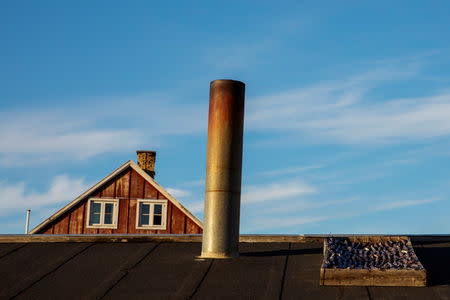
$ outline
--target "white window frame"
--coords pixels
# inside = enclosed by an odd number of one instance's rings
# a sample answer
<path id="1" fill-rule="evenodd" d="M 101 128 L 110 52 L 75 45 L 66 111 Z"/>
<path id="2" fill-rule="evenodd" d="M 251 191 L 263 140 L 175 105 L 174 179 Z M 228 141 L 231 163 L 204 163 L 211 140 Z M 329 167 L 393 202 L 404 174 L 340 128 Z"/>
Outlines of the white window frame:
<path id="1" fill-rule="evenodd" d="M 167 220 L 168 202 L 167 200 L 155 199 L 137 199 L 136 214 L 136 229 L 145 229 L 162 230 L 166 230 L 167 228 Z M 151 224 L 152 222 L 153 224 L 154 210 L 154 204 L 161 204 L 162 206 L 162 218 L 161 225 L 140 225 L 139 223 L 140 209 L 141 203 L 149 204 L 153 204 L 151 206 L 149 219 Z"/>
<path id="2" fill-rule="evenodd" d="M 117 229 L 118 223 L 119 202 L 119 198 L 90 198 L 87 203 L 86 227 L 87 228 L 92 228 L 113 229 Z M 90 224 L 90 219 L 91 215 L 90 212 L 91 204 L 92 202 L 96 202 L 101 204 L 100 217 L 100 224 Z M 109 203 L 113 204 L 113 223 L 111 224 L 104 224 L 105 208 L 105 203 Z"/>

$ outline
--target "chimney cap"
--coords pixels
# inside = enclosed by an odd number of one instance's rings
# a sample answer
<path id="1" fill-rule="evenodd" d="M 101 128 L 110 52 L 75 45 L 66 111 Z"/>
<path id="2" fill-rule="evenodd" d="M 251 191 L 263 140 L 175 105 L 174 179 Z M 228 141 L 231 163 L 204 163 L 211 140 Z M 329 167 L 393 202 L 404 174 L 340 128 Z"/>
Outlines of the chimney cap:
<path id="1" fill-rule="evenodd" d="M 146 150 L 137 150 L 136 152 L 137 154 L 142 153 L 149 153 L 156 154 L 156 151 Z"/>
<path id="2" fill-rule="evenodd" d="M 217 83 L 228 83 L 241 85 L 246 86 L 244 85 L 246 84 L 241 81 L 229 79 L 217 79 L 212 81 L 211 80 L 210 85 Z"/>

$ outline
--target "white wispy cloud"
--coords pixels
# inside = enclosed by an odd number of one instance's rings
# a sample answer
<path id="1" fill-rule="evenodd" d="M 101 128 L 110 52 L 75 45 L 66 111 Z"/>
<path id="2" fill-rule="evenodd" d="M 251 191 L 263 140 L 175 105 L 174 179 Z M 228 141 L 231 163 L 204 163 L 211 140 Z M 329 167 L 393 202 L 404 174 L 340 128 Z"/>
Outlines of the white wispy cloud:
<path id="1" fill-rule="evenodd" d="M 112 152 L 128 150 L 134 150 L 140 139 L 140 134 L 132 130 L 77 130 L 59 133 L 48 130 L 44 132 L 39 130 L 29 129 L 31 130 L 10 130 L 0 133 L 0 165 L 9 166 L 25 165 L 65 159 L 85 159 L 104 152 Z"/>
<path id="2" fill-rule="evenodd" d="M 296 231 L 295 227 L 307 224 L 320 222 L 328 219 L 328 216 L 294 216 L 296 217 L 272 218 L 259 218 L 252 221 L 250 228 L 249 226 L 249 231 L 272 229 L 283 228 L 290 227 L 290 231 Z M 297 232 L 303 232 L 299 228 Z"/>
<path id="3" fill-rule="evenodd" d="M 282 200 L 288 198 L 297 198 L 304 195 L 313 194 L 317 192 L 316 188 L 308 184 L 301 181 L 285 181 L 283 182 L 278 182 L 262 185 L 251 185 L 244 187 L 244 191 L 242 195 L 242 201 L 244 204 L 248 204 L 269 201 L 275 201 Z"/>
<path id="4" fill-rule="evenodd" d="M 159 101 L 157 96 L 150 95 L 127 99 L 90 99 L 89 103 L 84 103 L 71 107 L 57 107 L 44 111 L 8 111 L 0 112 L 0 166 L 6 166 L 30 165 L 63 160 L 83 160 L 102 153 L 124 152 L 137 149 L 140 145 L 158 144 L 161 136 L 194 134 L 205 131 L 207 127 L 207 107 L 201 108 L 196 105 L 188 105 L 163 99 Z M 91 109 L 85 110 L 86 105 Z"/>
<path id="5" fill-rule="evenodd" d="M 176 198 L 181 198 L 191 196 L 191 192 L 189 190 L 176 188 L 169 188 L 171 187 L 165 189 L 170 193 L 170 194 Z"/>
<path id="6" fill-rule="evenodd" d="M 10 184 L 6 182 L 0 182 L 0 215 L 7 215 L 21 210 L 25 211 L 27 209 L 38 209 L 38 210 L 47 206 L 59 204 L 66 204 L 74 199 L 89 187 L 81 178 L 72 178 L 65 174 L 54 177 L 48 190 L 43 192 L 38 192 L 28 191 L 25 183 L 21 182 L 13 184 Z"/>
<path id="7" fill-rule="evenodd" d="M 321 208 L 326 207 L 334 207 L 339 210 L 341 207 L 345 207 L 349 203 L 354 203 L 361 198 L 358 197 L 350 197 L 352 198 L 326 200 L 322 199 L 294 199 L 291 201 L 286 201 L 281 205 L 271 206 L 259 210 L 261 214 L 284 213 L 290 213 L 297 212 L 301 213 L 307 210 L 312 210 Z"/>
<path id="8" fill-rule="evenodd" d="M 280 169 L 265 171 L 258 173 L 259 175 L 270 176 L 286 175 L 290 174 L 294 174 L 310 170 L 319 169 L 323 167 L 324 166 L 318 165 L 313 165 L 309 166 L 299 166 L 291 167 Z"/>
<path id="9" fill-rule="evenodd" d="M 266 96 L 246 99 L 246 129 L 252 131 L 277 132 L 301 136 L 303 142 L 366 144 L 397 142 L 450 135 L 450 121 L 447 117 L 450 111 L 450 92 L 437 93 L 431 96 L 416 98 L 374 99 L 370 97 L 371 89 L 379 87 L 384 83 L 404 80 L 416 76 L 418 72 L 417 68 L 406 64 L 397 68 L 391 67 L 383 67 L 342 80 L 320 83 L 305 87 L 293 89 Z M 6 111 L 0 112 L 0 166 L 7 166 L 40 164 L 53 161 L 72 159 L 78 160 L 90 158 L 101 153 L 131 151 L 143 145 L 158 145 L 166 136 L 177 135 L 206 134 L 207 126 L 208 106 L 196 101 L 179 101 L 166 95 L 150 94 L 131 97 L 106 99 L 82 99 L 71 107 L 54 105 L 50 110 L 34 110 Z M 293 168 L 285 171 L 294 173 L 302 170 Z M 269 133 L 268 139 L 273 138 Z"/>
<path id="10" fill-rule="evenodd" d="M 349 219 L 365 215 L 369 215 L 377 212 L 386 211 L 409 207 L 423 205 L 443 200 L 440 198 L 434 197 L 436 198 L 428 198 L 422 199 L 408 200 L 388 201 L 384 200 L 381 204 L 373 205 L 367 204 L 363 205 L 364 202 L 359 203 L 359 205 L 354 205 L 353 207 L 343 206 L 341 208 L 327 214 L 327 218 L 335 220 L 345 219 Z M 379 202 L 379 199 L 373 199 L 367 202 Z"/>
<path id="11" fill-rule="evenodd" d="M 442 200 L 441 198 L 431 198 L 427 199 L 411 200 L 406 200 L 389 202 L 378 205 L 373 208 L 373 211 L 383 211 L 409 207 L 431 203 Z"/>
<path id="12" fill-rule="evenodd" d="M 282 205 L 277 206 L 273 205 L 265 209 L 258 209 L 258 211 L 252 213 L 253 217 L 249 222 L 247 230 L 250 232 L 270 229 L 272 231 L 285 230 L 285 228 L 290 227 L 289 231 L 302 233 L 301 225 L 312 223 L 318 223 L 330 220 L 343 220 L 363 216 L 369 216 L 374 213 L 382 211 L 386 211 L 428 204 L 443 200 L 440 198 L 430 198 L 410 200 L 390 201 L 383 200 L 383 203 L 375 205 L 366 204 L 361 197 L 351 197 L 353 198 L 324 201 L 325 200 L 316 200 L 312 201 L 304 200 L 288 202 L 284 201 Z M 273 218 L 272 215 L 285 215 L 285 217 L 279 217 Z M 378 202 L 379 198 L 377 201 L 373 200 L 367 202 Z M 327 210 L 323 210 L 322 207 L 327 207 Z M 309 212 L 305 215 L 305 210 Z M 345 204 L 352 203 L 350 206 Z M 319 211 L 314 209 L 320 209 Z"/>
<path id="13" fill-rule="evenodd" d="M 417 69 L 407 69 L 403 72 L 390 69 L 382 69 L 351 77 L 344 80 L 320 84 L 248 100 L 248 114 L 246 120 L 249 130 L 268 130 L 302 135 L 315 142 L 361 144 L 374 144 L 399 142 L 450 135 L 450 92 L 446 91 L 423 97 L 386 99 L 385 97 L 374 99 L 370 96 L 371 89 L 381 86 L 387 82 L 405 80 L 417 74 Z"/>
<path id="14" fill-rule="evenodd" d="M 198 201 L 187 203 L 186 204 L 186 205 L 191 212 L 194 213 L 203 213 L 204 209 L 204 200 L 200 200 L 202 201 Z"/>
<path id="15" fill-rule="evenodd" d="M 386 161 L 381 164 L 384 166 L 390 166 L 403 165 L 407 165 L 414 164 L 418 162 L 418 159 L 410 158 L 406 158 L 402 159 L 394 159 Z"/>
<path id="16" fill-rule="evenodd" d="M 183 182 L 179 185 L 186 186 L 196 186 L 194 187 L 203 186 L 205 183 L 205 179 L 199 179 L 197 180 L 192 180 L 184 182 Z"/>
<path id="17" fill-rule="evenodd" d="M 200 195 L 192 191 L 187 189 L 176 188 L 172 188 L 170 187 L 165 189 L 178 200 L 191 212 L 195 214 L 202 214 L 204 209 L 204 200 L 197 200 L 203 198 L 198 196 Z M 192 187 L 192 185 L 189 186 Z"/>

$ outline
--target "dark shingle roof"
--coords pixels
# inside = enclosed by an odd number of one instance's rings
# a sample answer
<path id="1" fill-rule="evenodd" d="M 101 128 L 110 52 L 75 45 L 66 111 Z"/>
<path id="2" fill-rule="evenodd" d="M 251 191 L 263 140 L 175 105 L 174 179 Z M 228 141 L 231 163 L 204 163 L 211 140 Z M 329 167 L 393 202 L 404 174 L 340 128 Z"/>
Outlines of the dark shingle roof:
<path id="1" fill-rule="evenodd" d="M 398 287 L 327 287 L 319 286 L 319 271 L 322 260 L 322 244 L 317 238 L 299 242 L 254 242 L 240 243 L 241 256 L 235 259 L 225 260 L 199 260 L 194 258 L 201 253 L 201 242 L 173 242 L 161 240 L 140 238 L 133 242 L 76 242 L 0 243 L 0 298 L 7 299 L 14 297 L 21 299 L 78 299 L 82 298 L 97 299 L 220 299 L 224 298 L 247 299 L 402 299 L 450 299 L 450 242 L 434 240 L 413 242 L 416 253 L 428 272 L 428 286 L 424 288 Z"/>

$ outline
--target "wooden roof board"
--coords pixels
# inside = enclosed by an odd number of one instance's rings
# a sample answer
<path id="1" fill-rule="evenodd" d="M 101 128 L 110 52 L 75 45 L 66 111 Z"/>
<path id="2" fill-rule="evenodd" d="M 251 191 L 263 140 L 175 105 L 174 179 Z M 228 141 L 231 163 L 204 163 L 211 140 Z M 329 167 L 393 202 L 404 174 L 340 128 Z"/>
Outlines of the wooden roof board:
<path id="1" fill-rule="evenodd" d="M 142 298 L 163 299 L 222 299 L 233 294 L 238 299 L 245 295 L 255 299 L 282 299 L 446 299 L 450 294 L 450 276 L 447 262 L 450 255 L 450 243 L 415 243 L 413 247 L 427 249 L 422 252 L 418 251 L 419 258 L 426 266 L 431 276 L 428 287 L 332 287 L 319 285 L 319 271 L 322 258 L 322 244 L 315 242 L 295 243 L 291 242 L 275 243 L 240 243 L 241 257 L 229 260 L 195 260 L 201 251 L 201 242 L 147 243 L 61 243 L 57 245 L 53 243 L 28 244 L 0 258 L 0 268 L 2 275 L 0 290 L 7 297 L 17 295 L 19 299 L 47 299 L 64 295 L 64 299 L 91 298 L 93 295 L 110 299 L 138 299 Z M 26 266 L 25 261 L 32 261 L 31 266 Z M 9 244 L 0 244 L 1 250 Z"/>
<path id="2" fill-rule="evenodd" d="M 67 212 L 79 203 L 83 201 L 88 197 L 94 192 L 99 189 L 116 176 L 129 167 L 133 169 L 141 176 L 150 184 L 154 187 L 170 201 L 191 219 L 195 223 L 201 228 L 203 229 L 203 225 L 201 221 L 187 209 L 183 205 L 161 186 L 143 170 L 136 164 L 133 161 L 129 160 L 110 174 L 98 182 L 79 196 L 59 210 L 51 216 L 32 229 L 29 233 L 34 234 Z"/>

